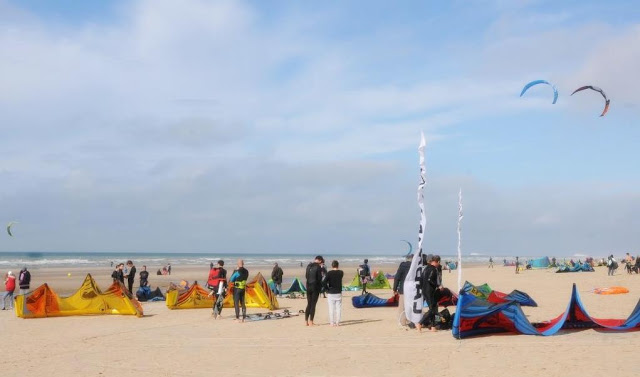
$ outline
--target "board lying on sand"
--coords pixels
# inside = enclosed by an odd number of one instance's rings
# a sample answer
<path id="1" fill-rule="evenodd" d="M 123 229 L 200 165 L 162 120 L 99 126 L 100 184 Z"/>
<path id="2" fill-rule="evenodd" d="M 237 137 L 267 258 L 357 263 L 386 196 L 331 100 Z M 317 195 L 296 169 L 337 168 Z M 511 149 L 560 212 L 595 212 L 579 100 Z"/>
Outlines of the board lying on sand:
<path id="1" fill-rule="evenodd" d="M 247 315 L 247 320 L 252 321 L 268 320 L 281 319 L 295 317 L 299 316 L 300 314 L 304 314 L 304 310 L 300 310 L 298 313 L 294 314 L 290 313 L 289 309 L 285 309 L 281 312 L 274 312 L 260 313 Z"/>

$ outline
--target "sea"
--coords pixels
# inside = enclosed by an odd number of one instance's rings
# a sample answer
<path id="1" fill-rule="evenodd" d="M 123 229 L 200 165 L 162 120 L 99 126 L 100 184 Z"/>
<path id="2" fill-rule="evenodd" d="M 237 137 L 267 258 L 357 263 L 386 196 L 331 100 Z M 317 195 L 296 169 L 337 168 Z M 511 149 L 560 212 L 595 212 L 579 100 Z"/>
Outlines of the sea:
<path id="1" fill-rule="evenodd" d="M 242 258 L 247 266 L 270 266 L 276 262 L 283 267 L 293 267 L 307 264 L 314 258 L 315 254 L 272 253 L 204 253 L 170 252 L 157 253 L 147 252 L 0 252 L 0 267 L 19 267 L 26 266 L 31 268 L 48 267 L 92 267 L 111 266 L 111 262 L 115 263 L 130 260 L 139 265 L 164 266 L 168 264 L 177 265 L 207 265 L 220 259 L 224 260 L 229 263 Z M 367 257 L 371 266 L 397 266 L 404 258 L 401 253 L 393 255 L 349 254 L 323 254 L 326 261 L 337 260 L 342 264 L 359 264 Z M 475 253 L 470 255 L 463 255 L 462 264 L 487 264 L 490 256 Z M 516 257 L 493 256 L 494 263 L 498 266 L 504 259 L 512 261 Z M 453 255 L 441 255 L 442 261 L 454 261 L 458 258 Z M 521 255 L 521 259 L 528 258 Z"/>

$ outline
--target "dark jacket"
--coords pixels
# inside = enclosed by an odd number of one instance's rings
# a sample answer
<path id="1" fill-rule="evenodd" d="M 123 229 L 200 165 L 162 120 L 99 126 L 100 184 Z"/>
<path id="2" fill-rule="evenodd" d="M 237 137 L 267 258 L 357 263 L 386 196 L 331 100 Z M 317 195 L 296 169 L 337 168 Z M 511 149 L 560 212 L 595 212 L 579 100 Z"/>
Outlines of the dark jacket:
<path id="1" fill-rule="evenodd" d="M 148 285 L 148 282 L 149 272 L 145 270 L 144 270 L 140 272 L 140 286 L 143 287 Z"/>
<path id="2" fill-rule="evenodd" d="M 130 282 L 134 282 L 135 276 L 137 271 L 135 266 L 132 266 L 129 271 L 127 278 L 128 281 Z"/>
<path id="3" fill-rule="evenodd" d="M 113 271 L 111 276 L 115 282 L 116 280 L 119 281 L 124 284 L 124 276 L 123 271 L 118 269 Z"/>
<path id="4" fill-rule="evenodd" d="M 322 286 L 322 268 L 318 263 L 312 262 L 307 266 L 306 271 L 306 286 L 307 290 L 320 291 Z"/>
<path id="5" fill-rule="evenodd" d="M 437 268 L 429 264 L 425 268 L 423 271 L 422 280 L 422 288 L 423 294 L 429 291 L 435 291 L 438 286 L 438 272 Z"/>
<path id="6" fill-rule="evenodd" d="M 397 291 L 399 294 L 403 294 L 403 285 L 411 266 L 411 261 L 404 261 L 400 263 L 400 264 L 394 278 L 393 291 Z"/>
<path id="7" fill-rule="evenodd" d="M 27 270 L 22 270 L 19 275 L 19 285 L 20 289 L 29 289 L 31 276 L 29 271 Z"/>
<path id="8" fill-rule="evenodd" d="M 323 280 L 323 285 L 329 294 L 342 294 L 342 281 L 344 274 L 342 270 L 335 270 L 331 269 L 326 275 Z"/>
<path id="9" fill-rule="evenodd" d="M 282 283 L 283 271 L 279 266 L 277 266 L 272 270 L 271 277 L 275 284 L 280 284 Z"/>

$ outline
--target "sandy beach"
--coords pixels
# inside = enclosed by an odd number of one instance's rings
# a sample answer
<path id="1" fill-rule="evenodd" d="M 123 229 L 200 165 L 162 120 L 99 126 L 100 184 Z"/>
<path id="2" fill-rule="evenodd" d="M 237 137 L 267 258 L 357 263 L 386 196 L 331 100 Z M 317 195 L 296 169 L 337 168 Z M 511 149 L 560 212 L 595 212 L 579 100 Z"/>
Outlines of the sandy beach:
<path id="1" fill-rule="evenodd" d="M 450 330 L 435 333 L 408 331 L 397 325 L 397 308 L 354 309 L 350 301 L 359 292 L 346 292 L 343 299 L 342 326 L 335 328 L 328 326 L 327 300 L 321 298 L 318 305 L 315 328 L 306 327 L 301 317 L 276 320 L 239 323 L 232 320 L 232 310 L 225 309 L 222 320 L 214 320 L 209 310 L 168 310 L 163 302 L 143 303 L 145 316 L 141 318 L 111 315 L 20 320 L 10 311 L 0 312 L 0 330 L 2 334 L 4 354 L 0 366 L 3 376 L 68 375 L 97 376 L 205 376 L 213 374 L 236 376 L 297 376 L 301 375 L 378 376 L 388 375 L 491 376 L 574 376 L 595 375 L 636 376 L 638 368 L 633 361 L 640 339 L 638 332 L 610 333 L 591 330 L 566 332 L 550 337 L 515 335 L 496 335 L 460 340 L 453 339 Z M 555 274 L 553 270 L 534 270 L 515 275 L 512 267 L 475 267 L 463 269 L 463 278 L 477 284 L 488 282 L 495 290 L 508 291 L 519 289 L 528 293 L 538 302 L 539 307 L 523 309 L 531 321 L 549 320 L 561 313 L 568 302 L 571 286 L 575 282 L 591 315 L 604 318 L 626 318 L 636 305 L 640 290 L 640 277 L 619 272 L 609 278 L 604 268 L 598 268 L 592 273 Z M 32 288 L 45 281 L 58 292 L 66 295 L 79 285 L 87 271 L 57 268 L 35 270 Z M 204 279 L 207 268 L 174 266 L 173 276 L 151 276 L 151 285 L 164 287 L 171 281 Z M 630 294 L 602 296 L 589 292 L 593 287 L 624 286 L 630 289 Z M 280 298 L 280 306 L 294 313 L 305 307 L 306 300 Z M 89 269 L 101 287 L 108 286 L 110 267 Z M 444 271 L 445 286 L 456 289 L 457 273 Z M 259 271 L 268 277 L 269 267 L 247 266 L 252 276 Z M 285 277 L 302 276 L 302 268 L 285 270 Z M 391 297 L 391 290 L 381 290 L 373 292 L 380 297 Z M 355 266 L 345 266 L 345 275 L 351 278 Z M 250 313 L 266 312 L 260 309 L 249 309 Z"/>

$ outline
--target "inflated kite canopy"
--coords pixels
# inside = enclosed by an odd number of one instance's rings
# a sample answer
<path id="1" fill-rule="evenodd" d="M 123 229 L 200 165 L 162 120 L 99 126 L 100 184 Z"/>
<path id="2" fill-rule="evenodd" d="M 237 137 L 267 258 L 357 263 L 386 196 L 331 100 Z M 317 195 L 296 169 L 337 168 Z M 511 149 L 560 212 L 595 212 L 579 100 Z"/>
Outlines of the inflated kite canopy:
<path id="1" fill-rule="evenodd" d="M 13 221 L 8 224 L 6 230 L 7 228 L 7 232 L 9 236 L 13 237 L 11 230 L 12 226 L 17 223 Z"/>
<path id="2" fill-rule="evenodd" d="M 588 89 L 598 92 L 602 95 L 605 100 L 605 106 L 603 111 L 600 116 L 604 116 L 608 111 L 610 103 L 610 101 L 603 90 L 601 88 L 589 85 L 587 86 L 583 86 L 575 90 L 571 95 L 572 95 L 578 92 Z"/>
<path id="3" fill-rule="evenodd" d="M 556 87 L 547 81 L 545 80 L 535 80 L 525 85 L 521 92 L 520 97 L 522 97 L 528 89 L 536 85 L 543 84 L 545 84 L 551 86 L 553 90 L 553 95 L 554 95 L 553 99 L 552 104 L 556 104 L 558 97 L 558 92 Z"/>
<path id="4" fill-rule="evenodd" d="M 400 240 L 407 243 L 409 248 L 406 255 L 411 255 L 413 251 L 413 248 L 411 242 L 410 242 L 406 240 Z"/>
<path id="5" fill-rule="evenodd" d="M 551 320 L 538 323 L 531 323 L 521 308 L 520 304 L 515 301 L 507 301 L 503 303 L 492 303 L 478 298 L 472 294 L 464 293 L 459 296 L 456 313 L 453 324 L 452 333 L 454 337 L 459 339 L 473 336 L 488 335 L 498 333 L 506 333 L 549 336 L 557 333 L 561 330 L 599 329 L 622 332 L 640 329 L 640 301 L 627 319 L 603 319 L 590 316 L 582 303 L 575 284 L 572 288 L 569 304 L 564 313 Z"/>

